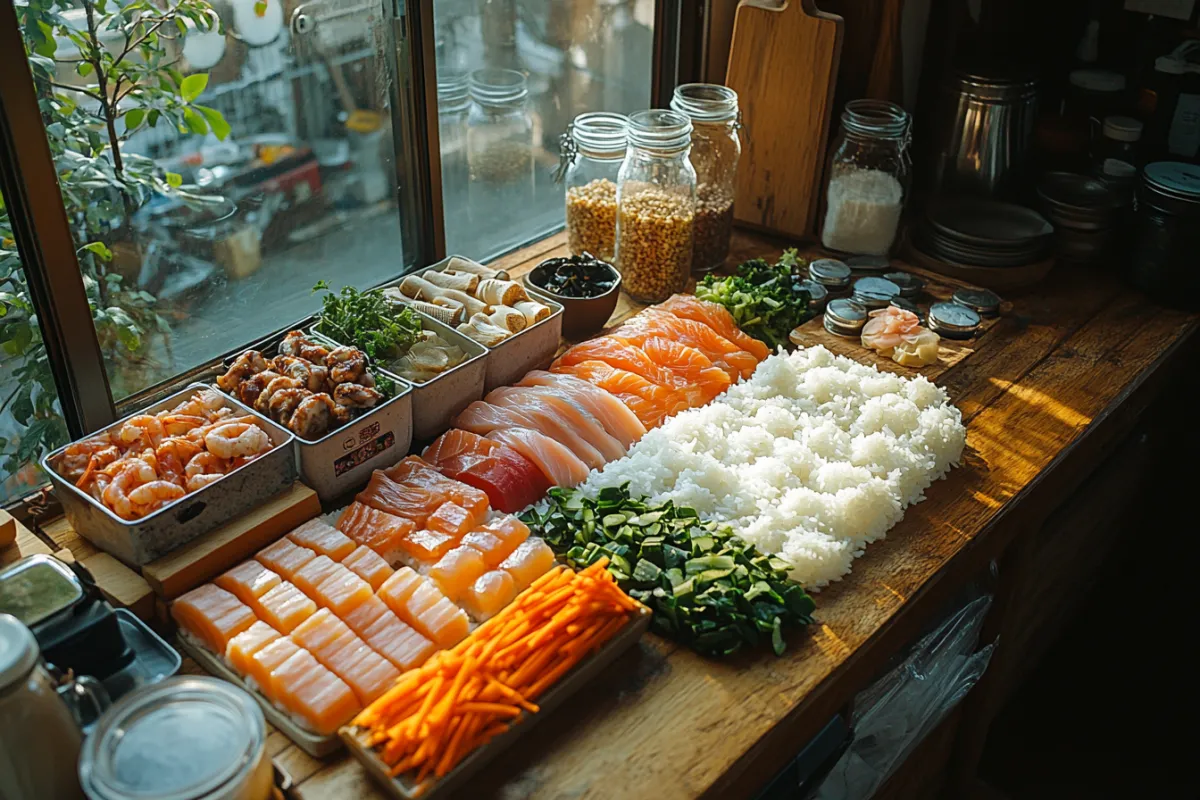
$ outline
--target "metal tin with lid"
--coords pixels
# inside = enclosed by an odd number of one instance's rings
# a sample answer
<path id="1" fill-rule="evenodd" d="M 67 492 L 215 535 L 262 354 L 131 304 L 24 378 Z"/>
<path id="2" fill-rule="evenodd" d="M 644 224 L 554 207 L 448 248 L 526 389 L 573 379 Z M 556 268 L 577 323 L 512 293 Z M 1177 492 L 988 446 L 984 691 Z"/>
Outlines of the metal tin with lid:
<path id="1" fill-rule="evenodd" d="M 1136 197 L 1132 256 L 1128 274 L 1133 285 L 1167 305 L 1190 308 L 1200 307 L 1200 272 L 1195 267 L 1196 252 L 1200 252 L 1200 165 L 1175 162 L 1155 162 L 1145 167 Z"/>
<path id="2" fill-rule="evenodd" d="M 268 800 L 272 791 L 273 777 L 270 759 L 266 751 L 266 725 L 261 711 L 247 693 L 217 678 L 191 676 L 174 678 L 130 693 L 106 712 L 85 745 L 79 764 L 79 779 L 89 800 Z"/>
<path id="3" fill-rule="evenodd" d="M 856 302 L 869 309 L 886 308 L 892 298 L 900 295 L 900 287 L 895 283 L 885 278 L 871 276 L 858 279 L 854 284 L 852 298 Z"/>
<path id="4" fill-rule="evenodd" d="M 960 288 L 952 295 L 952 302 L 974 310 L 982 317 L 992 317 L 999 314 L 1001 299 L 996 293 L 986 289 L 978 288 Z"/>
<path id="5" fill-rule="evenodd" d="M 845 298 L 837 298 L 829 302 L 826 307 L 824 317 L 824 327 L 831 333 L 836 335 L 850 338 L 857 337 L 860 333 L 867 320 L 868 314 L 867 309 L 859 303 Z"/>
<path id="6" fill-rule="evenodd" d="M 906 298 L 918 296 L 923 290 L 926 282 L 915 274 L 899 271 L 884 273 L 883 278 L 890 281 L 899 288 L 899 296 Z"/>
<path id="7" fill-rule="evenodd" d="M 829 293 L 825 286 L 811 279 L 806 279 L 799 284 L 804 289 L 809 292 L 809 310 L 815 314 L 823 309 L 828 299 Z"/>
<path id="8" fill-rule="evenodd" d="M 830 293 L 839 292 L 849 288 L 851 279 L 851 269 L 844 263 L 835 259 L 824 258 L 812 261 L 808 267 L 808 274 L 810 279 L 826 287 Z"/>
<path id="9" fill-rule="evenodd" d="M 72 608 L 85 597 L 84 589 L 75 573 L 61 561 L 49 556 L 37 554 L 27 557 L 0 572 L 0 612 L 11 614 L 27 626 L 32 628 Z"/>
<path id="10" fill-rule="evenodd" d="M 968 339 L 974 336 L 982 322 L 980 315 L 972 309 L 954 302 L 940 302 L 931 306 L 927 316 L 927 324 L 930 329 L 945 338 L 954 339 Z"/>

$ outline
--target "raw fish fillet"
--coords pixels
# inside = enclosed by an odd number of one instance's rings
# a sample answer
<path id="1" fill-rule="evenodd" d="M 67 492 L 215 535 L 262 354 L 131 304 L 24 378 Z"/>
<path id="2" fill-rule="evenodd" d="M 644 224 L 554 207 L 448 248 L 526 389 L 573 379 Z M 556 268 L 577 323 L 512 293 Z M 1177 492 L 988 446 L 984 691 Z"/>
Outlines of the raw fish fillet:
<path id="1" fill-rule="evenodd" d="M 450 550 L 435 564 L 428 570 L 428 577 L 435 582 L 443 594 L 452 602 L 457 603 L 479 577 L 489 569 L 481 552 L 469 546 L 463 545 Z"/>
<path id="2" fill-rule="evenodd" d="M 286 537 L 279 540 L 258 552 L 255 559 L 278 574 L 284 579 L 291 580 L 297 570 L 315 558 L 317 554 L 313 551 L 297 545 Z"/>
<path id="3" fill-rule="evenodd" d="M 493 521 L 463 537 L 462 544 L 480 551 L 489 569 L 496 569 L 502 561 L 510 555 L 529 535 L 529 528 L 514 516 L 506 516 Z"/>
<path id="4" fill-rule="evenodd" d="M 339 562 L 355 549 L 356 544 L 343 533 L 320 519 L 314 519 L 307 522 L 290 532 L 288 536 L 293 542 Z"/>
<path id="5" fill-rule="evenodd" d="M 600 360 L 588 360 L 569 366 L 555 367 L 555 373 L 574 376 L 610 393 L 628 407 L 648 430 L 657 426 L 665 419 L 689 408 L 687 400 L 674 390 L 653 383 L 640 375 L 618 368 Z"/>
<path id="6" fill-rule="evenodd" d="M 519 409 L 530 415 L 544 415 L 564 426 L 574 434 L 579 436 L 598 452 L 605 463 L 623 457 L 626 449 L 619 441 L 608 433 L 598 419 L 572 399 L 567 399 L 543 387 L 510 386 L 496 388 L 485 397 L 485 401 L 504 407 Z M 543 432 L 550 433 L 545 427 L 539 427 Z"/>
<path id="7" fill-rule="evenodd" d="M 213 581 L 217 586 L 230 592 L 240 600 L 253 608 L 253 602 L 280 584 L 281 580 L 279 575 L 255 560 L 247 560 L 219 575 Z"/>
<path id="8" fill-rule="evenodd" d="M 486 515 L 489 506 L 487 496 L 483 491 L 443 475 L 431 464 L 416 456 L 409 456 L 383 472 L 386 476 L 403 485 L 426 489 L 433 493 L 442 493 L 445 500 L 450 500 L 482 518 Z"/>
<path id="9" fill-rule="evenodd" d="M 449 535 L 456 540 L 471 530 L 484 520 L 484 515 L 476 515 L 454 502 L 448 501 L 438 508 L 429 518 L 427 522 L 427 529 Z"/>
<path id="10" fill-rule="evenodd" d="M 283 582 L 258 599 L 251 606 L 259 618 L 283 634 L 289 633 L 298 625 L 314 614 L 318 607 L 316 602 L 291 583 Z"/>
<path id="11" fill-rule="evenodd" d="M 393 570 L 383 558 L 373 550 L 364 545 L 360 545 L 342 560 L 342 565 L 367 582 L 373 591 L 378 589 L 381 584 L 392 574 Z"/>
<path id="12" fill-rule="evenodd" d="M 510 603 L 520 591 L 512 575 L 503 570 L 492 570 L 481 575 L 463 596 L 461 603 L 463 607 L 474 620 L 481 622 L 486 621 Z"/>
<path id="13" fill-rule="evenodd" d="M 602 456 L 564 421 L 552 415 L 524 405 L 502 404 L 474 401 L 452 421 L 453 425 L 485 436 L 498 431 L 526 430 L 540 433 L 557 442 L 564 447 L 586 466 L 602 466 L 605 462 Z"/>
<path id="14" fill-rule="evenodd" d="M 592 360 L 602 361 L 614 367 L 635 373 L 660 386 L 672 389 L 683 398 L 689 408 L 705 404 L 704 391 L 656 361 L 641 348 L 611 336 L 604 336 L 579 343 L 568 350 L 552 364 L 552 371 L 558 372 L 560 367 L 573 365 Z"/>
<path id="15" fill-rule="evenodd" d="M 446 491 L 431 491 L 427 488 L 398 483 L 379 470 L 375 470 L 366 488 L 356 496 L 356 500 L 376 509 L 409 519 L 418 527 L 424 527 L 429 516 L 445 501 L 451 499 Z"/>
<path id="16" fill-rule="evenodd" d="M 611 394 L 575 376 L 537 370 L 526 374 L 517 386 L 542 387 L 585 409 L 602 424 L 607 432 L 619 441 L 626 450 L 646 433 L 646 428 L 629 408 Z"/>
<path id="17" fill-rule="evenodd" d="M 682 318 L 706 324 L 718 334 L 761 361 L 768 357 L 770 350 L 766 344 L 747 334 L 738 327 L 729 311 L 720 305 L 698 299 L 693 295 L 677 294 L 662 303 L 658 304 L 656 308 Z"/>
<path id="18" fill-rule="evenodd" d="M 344 681 L 354 692 L 360 703 L 367 705 L 381 695 L 399 675 L 399 670 L 367 645 L 343 622 L 326 609 L 322 609 L 291 633 L 291 638 L 310 653 L 324 666 Z"/>
<path id="19" fill-rule="evenodd" d="M 585 480 L 589 471 L 587 465 L 561 444 L 540 432 L 523 428 L 500 429 L 487 434 L 487 438 L 511 447 L 533 462 L 553 485 L 572 487 Z"/>
<path id="20" fill-rule="evenodd" d="M 372 597 L 345 616 L 344 621 L 364 641 L 398 668 L 404 670 L 420 666 L 436 649 L 433 643 L 397 617 L 379 597 Z"/>
<path id="21" fill-rule="evenodd" d="M 500 568 L 508 572 L 514 579 L 519 591 L 527 588 L 531 583 L 554 565 L 555 558 L 552 550 L 541 538 L 531 537 L 517 547 L 515 551 L 500 564 Z"/>
<path id="22" fill-rule="evenodd" d="M 319 585 L 327 578 L 334 574 L 340 565 L 328 557 L 322 555 L 315 558 L 296 571 L 292 578 L 291 582 L 305 594 L 320 603 L 317 590 Z"/>
<path id="23" fill-rule="evenodd" d="M 225 653 L 225 659 L 238 674 L 243 676 L 248 674 L 250 661 L 255 654 L 279 638 L 281 634 L 273 627 L 262 621 L 256 621 L 249 628 L 233 637 L 228 643 Z"/>
<path id="24" fill-rule="evenodd" d="M 647 336 L 661 336 L 698 349 L 711 359 L 715 365 L 726 371 L 734 383 L 740 378 L 748 378 L 754 371 L 760 359 L 719 334 L 705 323 L 679 317 L 675 315 L 652 307 L 631 318 L 609 335 L 636 341 L 639 338 Z"/>
<path id="25" fill-rule="evenodd" d="M 500 511 L 509 513 L 521 510 L 541 498 L 550 487 L 550 483 L 534 463 L 512 448 L 491 440 L 472 432 L 455 428 L 446 432 L 424 451 L 423 458 L 447 476 L 482 490 L 487 494 L 491 506 Z M 607 392 L 591 387 L 608 397 Z M 632 417 L 632 412 L 618 402 Z"/>
<path id="26" fill-rule="evenodd" d="M 390 564 L 397 564 L 403 551 L 402 541 L 418 528 L 411 520 L 373 508 L 363 503 L 355 501 L 345 510 L 338 521 L 338 528 L 350 538 L 359 544 L 368 546 Z"/>
<path id="27" fill-rule="evenodd" d="M 705 354 L 696 349 L 661 336 L 656 335 L 636 340 L 643 351 L 657 362 L 669 369 L 699 392 L 702 399 L 702 404 L 706 404 L 726 390 L 736 378 L 717 368 Z"/>
<path id="28" fill-rule="evenodd" d="M 231 593 L 210 583 L 202 585 L 178 598 L 171 606 L 172 616 L 180 626 L 208 649 L 223 657 L 230 639 L 250 627 L 256 620 L 252 610 Z"/>
<path id="29" fill-rule="evenodd" d="M 404 561 L 420 566 L 427 566 L 437 561 L 456 544 L 456 539 L 448 534 L 426 530 L 417 530 L 405 537 L 401 544 Z"/>
<path id="30" fill-rule="evenodd" d="M 367 582 L 342 565 L 338 564 L 335 571 L 317 586 L 315 598 L 319 605 L 330 610 L 340 617 L 348 613 L 374 595 L 371 588 Z"/>
<path id="31" fill-rule="evenodd" d="M 429 580 L 419 575 L 410 568 L 405 567 L 397 570 L 379 590 L 378 595 L 396 615 L 430 639 L 440 648 L 450 648 L 468 634 L 468 622 L 465 612 L 458 608 Z"/>
<path id="32" fill-rule="evenodd" d="M 272 671 L 270 680 L 278 693 L 271 698 L 302 720 L 305 726 L 322 735 L 332 734 L 363 708 L 350 687 L 322 664 L 310 653 L 301 649 Z"/>

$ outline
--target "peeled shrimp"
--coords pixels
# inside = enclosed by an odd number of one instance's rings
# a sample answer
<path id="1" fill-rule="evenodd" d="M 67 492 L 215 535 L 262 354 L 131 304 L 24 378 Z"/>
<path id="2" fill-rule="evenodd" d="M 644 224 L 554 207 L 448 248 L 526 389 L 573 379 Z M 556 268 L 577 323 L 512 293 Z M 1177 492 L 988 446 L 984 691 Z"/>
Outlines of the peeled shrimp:
<path id="1" fill-rule="evenodd" d="M 343 383 L 335 387 L 333 394 L 333 400 L 339 405 L 351 408 L 371 408 L 383 399 L 383 395 L 375 389 L 354 383 Z"/>
<path id="2" fill-rule="evenodd" d="M 156 447 L 166 435 L 163 423 L 157 416 L 142 414 L 132 417 L 122 425 L 118 432 L 117 437 L 120 442 L 127 446 L 139 445 L 144 446 Z"/>
<path id="3" fill-rule="evenodd" d="M 319 364 L 324 364 L 329 353 L 328 349 L 312 340 L 300 331 L 290 331 L 280 343 L 279 351 L 281 355 L 294 356 Z"/>
<path id="4" fill-rule="evenodd" d="M 214 389 L 204 389 L 199 391 L 188 400 L 176 407 L 172 413 L 178 415 L 202 416 L 207 419 L 212 420 L 220 416 L 232 413 L 228 408 L 222 395 Z"/>
<path id="5" fill-rule="evenodd" d="M 120 449 L 115 445 L 109 445 L 91 454 L 86 469 L 76 482 L 77 487 L 84 488 L 95 477 L 96 473 L 115 462 L 120 456 Z"/>
<path id="6" fill-rule="evenodd" d="M 134 519 L 137 515 L 128 495 L 134 488 L 158 479 L 155 470 L 147 463 L 139 459 L 128 459 L 125 464 L 103 491 L 102 500 L 113 512 L 123 519 Z"/>
<path id="7" fill-rule="evenodd" d="M 224 374 L 218 377 L 216 381 L 219 387 L 227 391 L 232 391 L 240 382 L 257 373 L 267 370 L 270 366 L 260 351 L 252 350 L 247 350 L 238 357 Z"/>
<path id="8" fill-rule="evenodd" d="M 273 369 L 281 374 L 301 381 L 305 388 L 314 392 L 321 391 L 329 378 L 329 369 L 297 357 L 280 355 L 273 360 Z"/>
<path id="9" fill-rule="evenodd" d="M 280 376 L 271 381 L 263 390 L 259 395 L 255 402 L 254 409 L 262 413 L 269 413 L 269 404 L 271 397 L 274 393 L 283 389 L 299 388 L 303 388 L 303 384 L 299 381 L 293 378 L 285 376 Z"/>
<path id="10" fill-rule="evenodd" d="M 184 488 L 176 484 L 162 480 L 155 480 L 138 486 L 128 493 L 128 500 L 137 507 L 140 514 L 146 514 L 174 500 L 184 496 L 185 492 Z"/>
<path id="11" fill-rule="evenodd" d="M 364 353 L 356 348 L 343 346 L 337 348 L 330 352 L 326 362 L 330 369 L 330 378 L 334 384 L 349 383 L 356 383 L 373 387 L 374 381 L 367 382 L 368 375 L 366 371 L 366 357 Z"/>
<path id="12" fill-rule="evenodd" d="M 289 428 L 300 437 L 306 439 L 316 439 L 325 434 L 328 430 L 336 405 L 328 394 L 321 393 L 310 396 L 300 403 L 288 423 Z"/>
<path id="13" fill-rule="evenodd" d="M 287 388 L 273 393 L 269 402 L 268 415 L 273 419 L 286 426 L 292 415 L 303 400 L 313 395 L 311 391 L 303 388 Z"/>
<path id="14" fill-rule="evenodd" d="M 179 436 L 195 428 L 208 424 L 209 420 L 206 416 L 175 414 L 162 416 L 161 419 L 166 436 Z"/>
<path id="15" fill-rule="evenodd" d="M 889 306 L 889 307 L 872 311 L 869 319 L 862 329 L 861 339 L 863 346 L 878 351 L 881 355 L 890 356 L 894 348 L 903 341 L 903 335 L 912 332 L 920 326 L 920 321 L 916 314 L 906 310 Z"/>
<path id="16" fill-rule="evenodd" d="M 238 384 L 236 392 L 238 399 L 245 404 L 253 407 L 260 395 L 270 382 L 281 375 L 274 371 L 269 370 L 259 373 Z"/>
<path id="17" fill-rule="evenodd" d="M 271 448 L 271 440 L 261 428 L 251 423 L 227 423 L 218 426 L 208 433 L 204 440 L 208 451 L 219 457 L 227 459 L 239 456 L 255 455 Z"/>

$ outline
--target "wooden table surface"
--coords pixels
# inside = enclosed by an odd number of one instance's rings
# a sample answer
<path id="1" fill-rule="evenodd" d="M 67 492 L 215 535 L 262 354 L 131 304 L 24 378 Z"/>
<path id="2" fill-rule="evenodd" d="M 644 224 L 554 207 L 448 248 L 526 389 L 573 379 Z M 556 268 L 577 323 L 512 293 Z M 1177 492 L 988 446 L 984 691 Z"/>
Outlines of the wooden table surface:
<path id="1" fill-rule="evenodd" d="M 962 465 L 927 491 L 927 500 L 911 508 L 883 542 L 871 544 L 848 577 L 817 594 L 816 621 L 806 634 L 793 634 L 784 657 L 762 652 L 725 661 L 709 660 L 650 634 L 601 679 L 544 720 L 472 783 L 470 797 L 720 798 L 753 796 L 880 668 L 888 657 L 912 640 L 950 596 L 1023 532 L 1032 531 L 1116 444 L 1171 375 L 1195 353 L 1198 317 L 1153 305 L 1104 275 L 1060 267 L 1037 289 L 1011 299 L 1013 308 L 979 339 L 971 353 L 936 377 L 962 411 L 969 435 Z M 384 797 L 355 761 L 344 755 L 322 763 L 309 758 L 279 733 L 272 734 L 271 751 L 299 784 L 295 795 L 306 800 L 356 800 Z M 565 249 L 561 235 L 501 262 L 516 274 Z M 737 233 L 731 262 L 780 253 L 779 244 L 760 236 Z M 639 309 L 624 296 L 615 316 L 620 320 Z"/>

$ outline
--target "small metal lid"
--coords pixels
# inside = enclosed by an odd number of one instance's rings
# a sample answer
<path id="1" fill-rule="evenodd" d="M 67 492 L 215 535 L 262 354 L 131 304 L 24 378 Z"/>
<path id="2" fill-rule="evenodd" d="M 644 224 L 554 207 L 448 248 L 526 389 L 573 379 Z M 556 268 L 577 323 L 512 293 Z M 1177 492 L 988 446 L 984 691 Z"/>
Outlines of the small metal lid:
<path id="1" fill-rule="evenodd" d="M 943 336 L 954 339 L 970 338 L 978 329 L 982 321 L 980 315 L 972 309 L 954 302 L 940 302 L 931 306 L 927 317 L 928 327 Z"/>
<path id="2" fill-rule="evenodd" d="M 881 308 L 886 307 L 892 298 L 900 295 L 900 287 L 893 282 L 884 278 L 869 276 L 856 280 L 853 287 L 853 300 L 868 308 Z"/>
<path id="3" fill-rule="evenodd" d="M 1194 218 L 1200 213 L 1200 166 L 1177 162 L 1156 162 L 1146 166 L 1143 173 L 1139 200 L 1168 212 Z"/>
<path id="4" fill-rule="evenodd" d="M 920 310 L 916 303 L 902 295 L 891 298 L 889 305 L 895 308 L 908 311 L 919 316 Z"/>
<path id="5" fill-rule="evenodd" d="M 810 294 L 809 308 L 815 311 L 821 309 L 828 299 L 828 291 L 825 286 L 811 279 L 806 279 L 800 283 L 801 288 L 805 289 Z"/>
<path id="6" fill-rule="evenodd" d="M 925 286 L 924 280 L 913 274 L 905 272 L 895 271 L 883 274 L 883 278 L 895 284 L 899 289 L 899 296 L 907 298 L 919 295 Z"/>
<path id="7" fill-rule="evenodd" d="M 837 298 L 828 303 L 825 310 L 826 321 L 831 321 L 842 327 L 857 329 L 861 328 L 866 322 L 868 315 L 867 309 L 859 303 L 845 298 Z"/>
<path id="8" fill-rule="evenodd" d="M 885 269 L 890 266 L 890 261 L 886 256 L 878 255 L 857 255 L 851 257 L 846 260 L 846 264 L 853 269 L 868 270 L 880 270 Z"/>
<path id="9" fill-rule="evenodd" d="M 998 315 L 1001 299 L 996 293 L 986 289 L 974 288 L 960 288 L 952 295 L 952 302 L 970 308 L 982 316 L 988 317 Z"/>
<path id="10" fill-rule="evenodd" d="M 851 270 L 846 264 L 835 259 L 817 259 L 809 264 L 808 273 L 811 279 L 827 287 L 838 289 L 845 288 L 850 284 Z"/>

